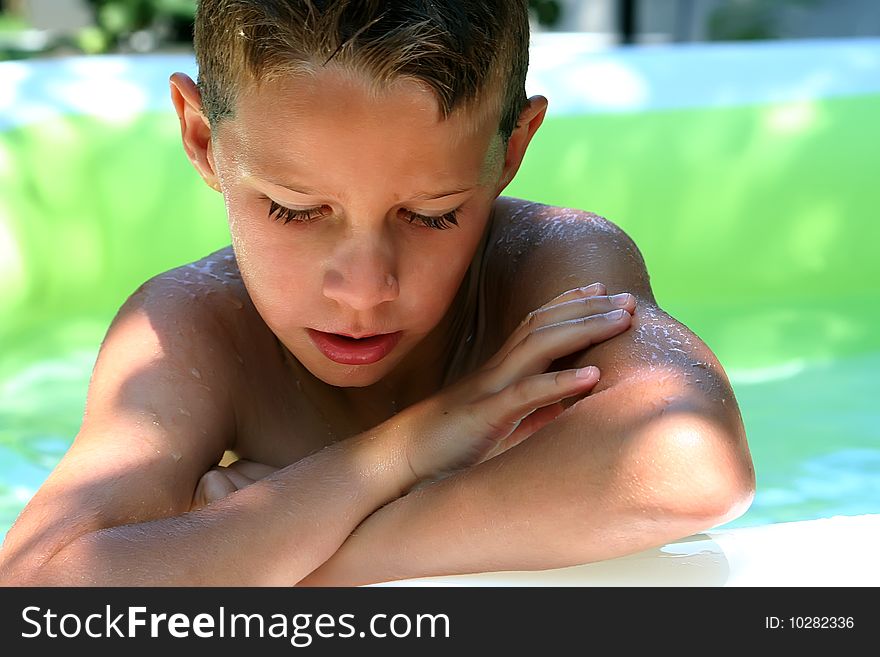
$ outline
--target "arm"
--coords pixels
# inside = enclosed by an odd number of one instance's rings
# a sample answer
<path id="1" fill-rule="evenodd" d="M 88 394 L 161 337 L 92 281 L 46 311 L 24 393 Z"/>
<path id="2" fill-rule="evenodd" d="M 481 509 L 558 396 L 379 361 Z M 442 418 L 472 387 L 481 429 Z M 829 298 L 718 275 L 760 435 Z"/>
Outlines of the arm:
<path id="1" fill-rule="evenodd" d="M 571 250 L 562 257 L 543 257 L 543 263 L 562 263 L 575 271 L 556 270 L 541 276 L 526 265 L 519 280 L 579 281 L 578 270 L 589 272 L 589 279 L 606 281 L 609 293 L 630 291 L 638 301 L 630 330 L 573 356 L 574 365 L 597 364 L 603 375 L 593 392 L 522 443 L 488 461 L 394 501 L 368 517 L 330 560 L 302 581 L 300 585 L 350 585 L 437 575 L 513 570 L 536 570 L 568 566 L 619 556 L 666 543 L 733 519 L 745 511 L 754 493 L 754 474 L 742 422 L 732 389 L 717 359 L 699 338 L 656 306 L 639 251 L 621 231 L 602 226 L 582 254 Z M 514 317 L 535 301 L 526 293 L 512 312 Z M 586 259 L 597 252 L 619 254 L 615 259 L 602 262 Z M 547 289 L 536 293 L 545 298 L 553 293 Z M 576 241 L 564 248 L 577 249 Z"/>
<path id="2" fill-rule="evenodd" d="M 184 276 L 181 308 L 163 300 L 176 295 L 151 286 L 124 308 L 105 341 L 90 387 L 87 419 L 71 450 L 20 518 L 2 556 L 0 575 L 9 583 L 164 584 L 293 584 L 333 554 L 358 523 L 371 511 L 425 480 L 483 461 L 497 448 L 514 445 L 524 425 L 534 430 L 552 418 L 535 410 L 562 406 L 559 402 L 591 391 L 599 381 L 597 368 L 546 373 L 554 360 L 620 333 L 631 320 L 610 316 L 611 300 L 598 294 L 599 286 L 564 291 L 520 325 L 486 366 L 370 430 L 278 471 L 249 461 L 207 471 L 193 494 L 196 478 L 221 455 L 236 421 L 233 402 L 248 395 L 248 375 L 213 354 L 234 354 L 237 344 L 217 337 L 244 333 L 245 325 L 227 325 L 221 320 L 242 315 L 222 313 L 212 319 L 198 304 L 223 290 L 191 290 L 194 286 Z"/>
<path id="3" fill-rule="evenodd" d="M 10 530 L 0 554 L 0 585 L 290 585 L 330 557 L 365 516 L 415 483 L 406 464 L 398 460 L 400 439 L 391 428 L 375 440 L 360 436 L 335 444 L 209 506 L 188 513 L 196 483 L 232 443 L 236 372 L 216 355 L 230 352 L 222 337 L 235 330 L 198 305 L 208 294 L 191 297 L 188 289 L 153 281 L 140 290 L 122 307 L 102 346 L 89 389 L 86 417 L 73 445 Z M 198 334 L 199 340 L 180 340 Z"/>

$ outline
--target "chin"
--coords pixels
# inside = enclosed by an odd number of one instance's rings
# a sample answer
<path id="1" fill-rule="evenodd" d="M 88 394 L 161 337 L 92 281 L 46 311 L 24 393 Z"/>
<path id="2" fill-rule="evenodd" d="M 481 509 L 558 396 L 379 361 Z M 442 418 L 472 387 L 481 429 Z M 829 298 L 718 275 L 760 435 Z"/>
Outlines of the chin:
<path id="1" fill-rule="evenodd" d="M 322 368 L 324 372 L 313 372 L 314 375 L 329 385 L 337 387 L 352 387 L 356 388 L 372 386 L 382 380 L 389 372 L 388 368 L 372 366 L 351 366 L 337 365 L 338 369 L 331 371 L 327 368 Z"/>

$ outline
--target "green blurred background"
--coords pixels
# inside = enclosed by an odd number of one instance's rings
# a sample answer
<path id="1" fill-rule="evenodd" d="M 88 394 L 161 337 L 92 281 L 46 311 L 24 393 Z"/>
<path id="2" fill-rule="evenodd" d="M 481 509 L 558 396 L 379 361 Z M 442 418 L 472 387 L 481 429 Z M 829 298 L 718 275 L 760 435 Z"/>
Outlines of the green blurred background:
<path id="1" fill-rule="evenodd" d="M 880 511 L 880 421 L 875 374 L 880 364 L 878 317 L 880 206 L 880 81 L 861 91 L 835 86 L 844 73 L 877 80 L 880 41 L 868 39 L 816 42 L 788 96 L 757 101 L 594 111 L 581 115 L 554 111 L 564 93 L 550 94 L 551 111 L 507 194 L 597 212 L 622 226 L 642 249 L 660 305 L 702 337 L 718 356 L 730 376 L 745 419 L 758 476 L 758 494 L 752 508 L 731 527 Z M 56 116 L 0 124 L 0 332 L 0 530 L 2 534 L 63 453 L 78 429 L 91 367 L 107 325 L 123 300 L 145 279 L 229 243 L 221 197 L 201 183 L 179 145 L 179 129 L 169 103 L 163 110 L 151 109 L 128 116 L 84 116 L 73 109 Z M 759 37 L 790 32 L 797 12 L 814 12 L 808 25 L 855 31 L 846 17 L 829 20 L 827 3 L 680 3 L 668 7 L 692 5 L 690 31 L 668 19 L 665 42 L 730 35 L 752 39 L 753 50 L 672 46 L 691 61 L 716 53 L 727 63 L 712 82 L 720 97 L 743 82 L 742 55 L 757 52 L 771 69 L 785 59 L 805 57 L 799 49 L 771 49 Z M 150 7 L 153 13 L 136 24 L 113 19 L 112 2 L 95 3 L 102 37 L 46 39 L 43 50 L 7 49 L 18 61 L 0 65 L 0 107 L 12 89 L 26 101 L 48 70 L 40 67 L 86 50 L 132 53 L 137 48 L 189 58 L 187 3 L 114 3 Z M 619 2 L 606 22 L 587 17 L 608 30 L 583 33 L 583 41 L 621 53 L 609 80 L 634 79 L 680 60 L 651 57 L 661 32 L 646 29 L 647 2 L 625 10 Z M 137 55 L 125 60 L 92 58 L 122 82 L 147 60 Z M 535 24 L 537 32 L 566 26 L 573 3 L 560 3 Z M 857 29 L 874 29 L 869 5 L 852 2 L 837 7 L 867 7 Z M 764 10 L 765 32 L 756 32 L 743 16 Z M 26 33 L 19 13 L 7 21 Z M 153 30 L 154 39 L 134 36 Z M 78 68 L 90 59 L 71 59 Z"/>

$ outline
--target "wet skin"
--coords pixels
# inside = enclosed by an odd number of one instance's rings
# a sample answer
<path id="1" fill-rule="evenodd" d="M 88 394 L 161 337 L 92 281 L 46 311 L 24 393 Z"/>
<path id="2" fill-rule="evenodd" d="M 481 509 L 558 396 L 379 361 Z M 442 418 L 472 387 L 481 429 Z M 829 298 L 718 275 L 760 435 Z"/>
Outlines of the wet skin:
<path id="1" fill-rule="evenodd" d="M 346 396 L 316 377 L 296 359 L 262 319 L 245 286 L 232 247 L 227 247 L 202 259 L 156 277 L 143 291 L 148 303 L 155 302 L 187 313 L 200 328 L 201 344 L 211 343 L 215 357 L 227 362 L 221 366 L 205 364 L 190 369 L 190 375 L 205 391 L 229 389 L 237 425 L 226 448 L 240 458 L 282 467 L 333 442 L 364 432 L 439 389 L 449 367 L 442 360 L 419 387 L 396 389 L 384 380 L 373 385 L 371 402 L 360 406 L 361 413 L 354 413 Z M 501 325 L 467 339 L 473 327 L 465 324 L 453 331 L 437 330 L 438 342 L 452 350 L 466 352 L 473 364 L 479 365 L 496 352 L 506 336 L 501 327 L 514 323 L 501 304 L 513 294 L 502 285 L 511 272 L 507 249 L 511 246 L 511 217 L 526 222 L 539 209 L 551 208 L 508 197 L 500 197 L 495 203 L 492 223 L 488 228 L 485 251 L 474 255 L 475 262 L 485 255 L 481 284 L 492 292 L 486 295 L 477 313 L 499 319 Z M 158 334 L 173 336 L 181 318 L 172 313 L 152 313 L 151 320 Z M 203 357 L 197 344 L 182 342 L 170 346 L 186 361 L 198 364 Z M 455 298 L 475 305 L 480 300 L 462 294 Z M 457 311 L 453 304 L 447 313 L 450 317 Z M 441 330 L 451 323 L 444 320 Z"/>
<path id="2" fill-rule="evenodd" d="M 565 289 L 607 278 L 610 292 L 633 292 L 651 312 L 654 301 L 637 249 L 633 257 L 630 240 L 614 225 L 596 215 L 499 196 L 517 171 L 530 140 L 543 118 L 547 100 L 535 96 L 505 153 L 496 134 L 497 118 L 487 117 L 475 126 L 467 113 L 440 120 L 432 94 L 412 82 L 401 82 L 377 97 L 368 94 L 360 80 L 334 69 L 317 77 L 282 81 L 243 93 L 235 117 L 210 132 L 192 111 L 183 136 L 190 158 L 207 183 L 224 194 L 233 246 L 205 261 L 229 269 L 224 275 L 238 284 L 217 295 L 234 294 L 242 312 L 218 315 L 217 324 L 236 323 L 225 335 L 244 336 L 227 348 L 244 360 L 229 377 L 237 427 L 226 445 L 240 457 L 280 467 L 327 444 L 368 429 L 442 388 L 450 356 L 460 349 L 470 352 L 472 365 L 488 358 L 526 314 Z M 371 365 L 348 366 L 332 362 L 309 340 L 308 329 L 337 333 L 403 332 L 402 340 L 388 356 Z M 489 319 L 489 327 L 467 343 L 469 328 L 458 321 L 479 302 L 478 314 Z M 462 284 L 469 267 L 477 269 L 488 292 L 481 301 L 465 293 Z M 454 209 L 457 223 L 442 231 L 412 219 L 413 213 L 435 219 Z M 644 359 L 660 359 L 664 346 L 640 339 L 633 353 Z M 199 99 L 196 90 L 180 77 L 175 84 L 195 109 Z M 563 245 L 576 242 L 584 247 L 576 261 Z M 422 197 L 454 191 L 458 193 L 431 200 Z M 177 101 L 178 114 L 185 115 L 187 104 Z M 622 264 L 630 269 L 622 277 L 616 272 Z M 622 252 L 631 261 L 617 264 Z"/>
<path id="3" fill-rule="evenodd" d="M 543 117 L 547 100 L 533 97 L 505 152 L 498 151 L 493 121 L 472 127 L 463 115 L 440 122 L 431 94 L 405 83 L 375 98 L 345 76 L 323 78 L 313 86 L 281 84 L 243 94 L 236 117 L 212 133 L 199 111 L 198 92 L 190 79 L 175 75 L 172 90 L 187 153 L 204 181 L 225 195 L 232 247 L 148 281 L 124 304 L 108 333 L 91 380 L 84 423 L 74 444 L 8 535 L 7 566 L 0 562 L 0 582 L 26 577 L 35 582 L 291 582 L 312 571 L 311 581 L 357 583 L 400 577 L 497 569 L 546 568 L 608 558 L 668 541 L 734 518 L 746 509 L 754 492 L 754 477 L 739 411 L 723 369 L 706 345 L 657 306 L 639 250 L 617 225 L 584 211 L 502 197 Z M 452 356 L 463 349 L 472 368 L 491 355 L 528 314 L 563 292 L 595 282 L 605 283 L 608 294 L 631 293 L 620 334 L 549 364 L 550 371 L 596 364 L 602 375 L 595 389 L 532 438 L 419 494 L 390 499 L 381 475 L 386 453 L 352 474 L 344 444 L 320 448 L 363 431 L 441 389 Z M 308 337 L 308 329 L 344 333 L 403 331 L 403 339 L 387 357 L 367 366 L 338 365 L 320 353 Z M 229 452 L 272 468 L 292 467 L 188 515 L 199 480 Z M 441 231 L 429 225 L 455 209 L 458 225 Z M 283 222 L 294 210 L 309 215 L 305 223 Z M 470 271 L 480 271 L 474 286 L 462 284 Z"/>

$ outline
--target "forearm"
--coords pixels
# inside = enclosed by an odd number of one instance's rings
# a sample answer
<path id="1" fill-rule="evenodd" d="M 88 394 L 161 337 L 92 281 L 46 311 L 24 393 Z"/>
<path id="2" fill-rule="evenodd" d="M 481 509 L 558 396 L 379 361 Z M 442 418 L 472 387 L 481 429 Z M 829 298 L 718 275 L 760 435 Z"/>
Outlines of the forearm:
<path id="1" fill-rule="evenodd" d="M 318 586 L 355 585 L 406 578 L 511 570 L 542 570 L 612 558 L 662 544 L 705 529 L 741 512 L 748 503 L 748 485 L 729 479 L 749 468 L 744 463 L 724 463 L 741 455 L 741 436 L 734 436 L 737 417 L 715 418 L 702 399 L 663 389 L 655 383 L 630 382 L 588 397 L 519 445 L 489 461 L 392 502 L 367 518 L 329 561 L 299 583 Z M 668 400 L 665 409 L 654 403 L 650 396 Z M 692 427 L 698 427 L 703 438 L 688 437 Z"/>
<path id="2" fill-rule="evenodd" d="M 38 567 L 27 568 L 8 561 L 1 579 L 11 584 L 40 585 L 138 586 L 241 585 L 292 585 L 335 552 L 357 525 L 375 509 L 397 497 L 415 483 L 405 461 L 400 461 L 399 438 L 390 430 L 372 439 L 366 434 L 334 444 L 208 506 L 177 516 L 92 531 L 71 541 Z"/>

